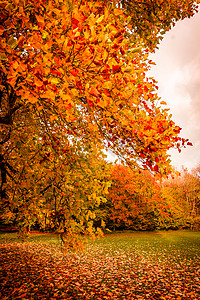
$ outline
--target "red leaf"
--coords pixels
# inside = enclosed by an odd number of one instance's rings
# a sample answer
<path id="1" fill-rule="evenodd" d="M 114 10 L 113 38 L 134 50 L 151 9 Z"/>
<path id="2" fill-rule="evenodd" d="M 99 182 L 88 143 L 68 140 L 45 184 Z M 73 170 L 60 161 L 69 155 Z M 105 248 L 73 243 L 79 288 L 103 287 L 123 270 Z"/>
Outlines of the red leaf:
<path id="1" fill-rule="evenodd" d="M 76 84 L 76 85 L 79 89 L 80 92 L 83 93 L 82 90 L 83 89 L 82 82 L 81 81 L 77 81 Z"/>
<path id="2" fill-rule="evenodd" d="M 125 52 L 121 46 L 120 48 L 120 52 L 123 56 L 125 53 Z"/>
<path id="3" fill-rule="evenodd" d="M 174 131 L 178 133 L 180 133 L 180 131 L 182 128 L 178 126 L 175 126 Z"/>
<path id="4" fill-rule="evenodd" d="M 155 165 L 154 167 L 154 171 L 158 172 L 159 170 L 158 165 Z"/>
<path id="5" fill-rule="evenodd" d="M 114 49 L 118 49 L 120 47 L 119 44 L 115 44 L 111 47 Z"/>
<path id="6" fill-rule="evenodd" d="M 94 105 L 88 98 L 87 101 L 90 107 L 93 107 Z"/>
<path id="7" fill-rule="evenodd" d="M 77 69 L 74 69 L 69 71 L 72 75 L 76 77 L 79 72 Z"/>
<path id="8" fill-rule="evenodd" d="M 187 142 L 188 147 L 189 146 L 193 146 L 193 144 L 191 142 Z"/>
<path id="9" fill-rule="evenodd" d="M 77 19 L 73 18 L 71 18 L 71 23 L 76 26 L 78 26 L 79 22 Z"/>
<path id="10" fill-rule="evenodd" d="M 113 65 L 112 68 L 113 72 L 116 72 L 114 73 L 119 72 L 121 71 L 121 66 L 117 65 Z"/>

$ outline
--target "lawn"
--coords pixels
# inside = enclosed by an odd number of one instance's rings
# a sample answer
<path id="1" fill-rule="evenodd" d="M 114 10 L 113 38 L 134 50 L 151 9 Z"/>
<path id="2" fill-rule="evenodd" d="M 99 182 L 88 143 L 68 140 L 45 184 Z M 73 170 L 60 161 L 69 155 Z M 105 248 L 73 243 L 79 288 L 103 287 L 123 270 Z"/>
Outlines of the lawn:
<path id="1" fill-rule="evenodd" d="M 104 299 L 200 299 L 200 232 L 192 232 L 181 231 L 177 232 L 137 233 L 128 233 L 110 234 L 101 239 L 88 244 L 84 253 L 63 252 L 57 236 L 50 234 L 31 234 L 28 242 L 20 243 L 17 239 L 15 233 L 10 234 L 0 233 L 0 299 L 91 299 L 95 300 Z"/>

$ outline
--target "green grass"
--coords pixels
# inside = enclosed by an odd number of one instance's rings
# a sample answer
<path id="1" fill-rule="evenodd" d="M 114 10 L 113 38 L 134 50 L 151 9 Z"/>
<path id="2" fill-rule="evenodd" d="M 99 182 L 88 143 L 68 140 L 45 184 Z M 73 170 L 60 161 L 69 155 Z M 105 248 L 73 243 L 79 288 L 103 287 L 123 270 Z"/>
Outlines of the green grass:
<path id="1" fill-rule="evenodd" d="M 146 253 L 148 255 L 153 255 L 156 253 L 161 256 L 163 252 L 169 254 L 174 253 L 177 257 L 176 252 L 180 252 L 185 258 L 185 255 L 189 256 L 193 259 L 193 255 L 199 255 L 200 247 L 200 232 L 176 231 L 170 231 L 172 232 L 142 233 L 127 233 L 111 234 L 106 236 L 102 239 L 96 241 L 95 244 L 100 245 L 106 249 L 112 250 L 119 249 L 128 252 L 138 251 Z"/>
<path id="2" fill-rule="evenodd" d="M 131 233 L 109 234 L 99 240 L 88 242 L 84 253 L 62 252 L 58 236 L 53 234 L 31 234 L 28 242 L 20 243 L 17 239 L 17 234 L 13 233 L 5 234 L 0 234 L 0 261 L 2 261 L 2 274 L 0 275 L 3 280 L 2 291 L 0 289 L 0 298 L 5 299 L 117 299 L 194 299 L 200 299 L 200 232 L 177 231 L 177 232 Z"/>
<path id="3" fill-rule="evenodd" d="M 50 244 L 52 243 L 59 244 L 59 237 L 57 234 L 45 233 L 30 233 L 28 239 L 25 241 L 28 242 L 43 243 Z M 11 242 L 19 242 L 21 241 L 19 237 L 18 239 L 18 235 L 17 232 L 11 233 L 4 232 L 0 232 L 0 242 L 6 242 L 4 243 Z"/>

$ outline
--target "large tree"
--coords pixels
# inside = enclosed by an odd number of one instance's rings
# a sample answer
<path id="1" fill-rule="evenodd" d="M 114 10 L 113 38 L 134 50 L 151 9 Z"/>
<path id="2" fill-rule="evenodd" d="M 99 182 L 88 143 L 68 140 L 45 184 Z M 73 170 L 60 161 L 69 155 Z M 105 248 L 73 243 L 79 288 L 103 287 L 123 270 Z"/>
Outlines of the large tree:
<path id="1" fill-rule="evenodd" d="M 0 2 L 1 16 L 0 33 L 1 37 L 0 92 L 0 158 L 1 180 L 0 190 L 2 202 L 14 212 L 13 200 L 22 178 L 26 186 L 28 177 L 33 178 L 29 181 L 35 188 L 30 190 L 27 186 L 25 195 L 34 202 L 42 190 L 44 195 L 48 190 L 50 176 L 43 166 L 48 161 L 55 162 L 60 161 L 77 170 L 77 166 L 74 162 L 74 155 L 81 152 L 86 157 L 94 143 L 96 148 L 97 157 L 101 155 L 102 148 L 111 150 L 128 164 L 135 167 L 146 168 L 164 174 L 171 171 L 170 161 L 167 152 L 168 148 L 184 146 L 187 141 L 179 137 L 180 127 L 174 123 L 157 95 L 157 86 L 155 80 L 145 77 L 151 63 L 148 58 L 149 48 L 149 38 L 142 33 L 141 22 L 150 35 L 155 36 L 155 28 L 163 27 L 165 22 L 172 25 L 178 12 L 183 16 L 191 16 L 196 8 L 194 3 L 180 7 L 179 2 L 173 0 L 175 15 L 170 11 L 170 7 L 156 2 L 160 9 L 156 24 L 150 17 L 148 22 L 140 21 L 146 19 L 146 2 L 115 2 L 100 1 L 32 0 L 9 0 Z M 151 11 L 157 16 L 154 3 Z M 53 169 L 61 176 L 58 166 Z M 20 202 L 27 201 L 22 196 Z M 64 180 L 69 180 L 66 175 Z M 149 22 L 153 24 L 151 29 Z"/>

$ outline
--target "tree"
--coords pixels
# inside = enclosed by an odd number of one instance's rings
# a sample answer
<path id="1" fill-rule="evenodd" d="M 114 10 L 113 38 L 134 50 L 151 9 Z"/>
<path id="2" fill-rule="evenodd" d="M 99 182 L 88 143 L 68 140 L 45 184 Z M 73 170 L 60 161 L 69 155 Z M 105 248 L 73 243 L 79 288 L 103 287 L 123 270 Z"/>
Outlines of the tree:
<path id="1" fill-rule="evenodd" d="M 191 228 L 194 228 L 199 229 L 200 227 L 200 183 L 198 173 L 198 167 L 190 172 L 186 169 L 183 169 L 181 175 L 181 187 L 184 192 L 185 200 L 189 207 L 189 211 L 188 211 L 191 221 Z"/>
<path id="2" fill-rule="evenodd" d="M 73 167 L 75 173 L 79 171 L 73 155 L 87 152 L 91 146 L 91 140 L 96 146 L 96 153 L 101 153 L 101 148 L 110 149 L 128 164 L 135 167 L 146 168 L 165 174 L 171 171 L 170 161 L 166 151 L 173 146 L 179 149 L 189 141 L 179 137 L 180 127 L 175 125 L 164 106 L 165 102 L 160 102 L 157 93 L 157 86 L 155 80 L 146 78 L 145 74 L 151 63 L 148 59 L 148 51 L 140 30 L 133 31 L 135 26 L 124 10 L 115 3 L 93 1 L 41 0 L 37 1 L 29 0 L 9 0 L 0 4 L 1 10 L 1 18 L 0 33 L 1 37 L 0 68 L 1 85 L 0 100 L 0 124 L 1 128 L 0 137 L 0 158 L 1 180 L 0 190 L 2 201 L 8 207 L 14 207 L 12 200 L 21 183 L 24 188 L 23 194 L 35 203 L 44 181 L 46 188 L 50 183 L 52 177 L 55 182 L 55 175 L 50 176 L 46 166 L 40 169 L 39 165 L 51 162 L 50 170 L 55 162 L 54 172 L 62 173 L 58 167 L 62 161 Z M 170 12 L 167 16 L 168 22 L 173 22 L 173 17 Z M 64 152 L 70 147 L 72 154 L 68 155 Z M 190 5 L 191 11 L 187 13 L 193 15 L 193 4 Z M 12 179 L 12 198 L 9 188 Z M 140 20 L 138 16 L 138 29 L 140 26 Z M 49 189 L 43 189 L 45 194 Z M 30 183 L 34 188 L 29 189 Z M 80 159 L 76 155 L 76 162 Z M 26 202 L 23 197 L 22 203 Z"/>
<path id="3" fill-rule="evenodd" d="M 121 165 L 113 165 L 110 179 L 111 185 L 107 198 L 107 202 L 100 205 L 100 210 L 97 215 L 104 220 L 109 229 L 123 229 L 146 230 L 160 229 L 164 230 L 186 228 L 199 229 L 199 191 L 200 187 L 197 169 L 191 173 L 184 169 L 180 174 L 160 180 L 157 176 L 153 176 L 148 170 L 144 171 L 140 171 L 136 169 L 130 169 L 129 167 Z"/>
<path id="4" fill-rule="evenodd" d="M 165 223 L 163 221 L 164 227 L 177 228 L 194 228 L 199 229 L 199 190 L 200 188 L 198 174 L 196 169 L 190 172 L 186 169 L 182 169 L 181 174 L 177 175 L 172 178 L 169 178 L 163 181 L 162 188 L 162 197 L 166 203 L 167 213 Z"/>
<path id="5" fill-rule="evenodd" d="M 158 214 L 157 223 L 158 228 L 166 230 L 173 229 L 187 228 L 189 219 L 188 216 L 188 207 L 183 198 L 184 194 L 183 190 L 181 188 L 180 184 L 179 177 L 175 177 L 179 180 L 177 180 L 174 178 L 169 178 L 162 183 L 161 193 L 161 197 L 164 209 L 164 213 L 161 215 Z"/>
<path id="6" fill-rule="evenodd" d="M 28 141 L 26 134 L 23 135 L 26 143 L 21 142 L 16 149 L 13 149 L 12 157 L 14 160 L 18 158 L 18 164 L 16 167 L 16 175 L 14 179 L 8 177 L 7 188 L 7 199 L 2 201 L 3 213 L 3 218 L 8 222 L 12 221 L 23 232 L 23 228 L 33 228 L 36 224 L 40 229 L 47 230 L 52 230 L 61 234 L 63 240 L 68 239 L 74 246 L 78 246 L 76 236 L 93 236 L 97 234 L 101 234 L 100 228 L 93 228 L 93 220 L 95 217 L 95 211 L 101 202 L 105 202 L 108 191 L 109 183 L 108 177 L 109 171 L 109 165 L 105 162 L 103 153 L 97 149 L 95 144 L 87 145 L 83 148 L 79 141 L 71 140 L 68 145 L 62 132 L 62 137 L 65 142 L 65 149 L 63 146 L 61 137 L 57 131 L 54 136 L 55 148 L 52 154 L 52 146 L 44 136 L 40 143 L 32 144 L 32 140 Z M 26 151 L 25 147 L 30 148 L 35 151 Z M 29 130 L 27 135 L 31 135 Z M 29 154 L 29 159 L 26 155 Z"/>
<path id="7" fill-rule="evenodd" d="M 107 202 L 101 205 L 104 212 L 103 216 L 108 227 L 115 230 L 114 228 L 142 230 L 151 230 L 155 229 L 156 219 L 158 214 L 162 214 L 163 205 L 160 193 L 160 187 L 155 178 L 149 171 L 140 171 L 136 169 L 132 169 L 126 166 L 120 165 L 115 165 L 112 167 L 111 178 L 111 186 L 109 189 L 109 193 L 107 196 Z"/>

